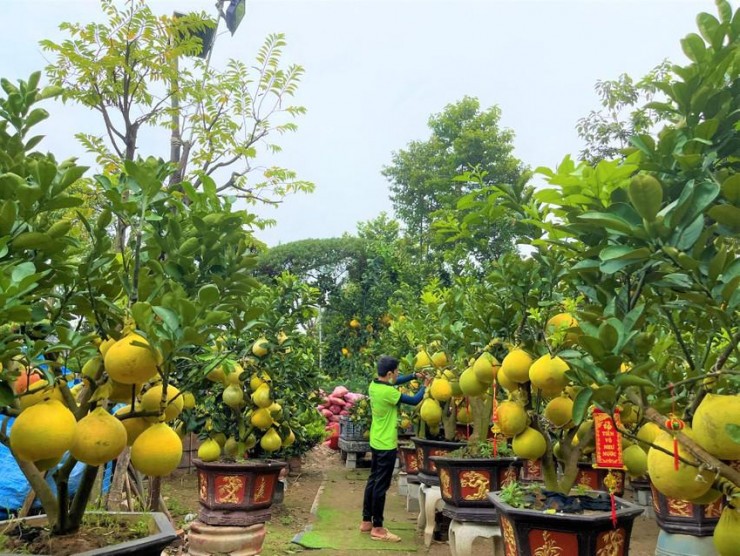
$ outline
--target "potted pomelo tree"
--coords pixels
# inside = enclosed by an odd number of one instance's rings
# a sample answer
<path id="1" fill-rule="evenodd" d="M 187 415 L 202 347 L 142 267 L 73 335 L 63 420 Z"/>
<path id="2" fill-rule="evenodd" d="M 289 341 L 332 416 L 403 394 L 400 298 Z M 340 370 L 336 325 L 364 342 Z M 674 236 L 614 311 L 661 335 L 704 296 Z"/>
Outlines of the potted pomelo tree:
<path id="1" fill-rule="evenodd" d="M 561 331 L 562 338 L 549 338 L 548 351 L 556 351 L 561 372 L 550 366 L 542 376 L 530 366 L 530 383 L 547 395 L 547 388 L 561 378 L 574 383 L 572 421 L 585 423 L 592 405 L 614 416 L 619 405 L 637 413 L 631 426 L 613 419 L 613 423 L 626 437 L 645 442 L 650 451 L 646 463 L 637 446 L 628 448 L 641 467 L 646 466 L 655 489 L 673 500 L 673 514 L 690 513 L 682 501 L 712 505 L 724 491 L 733 505 L 740 476 L 720 459 L 735 456 L 731 409 L 737 405 L 736 388 L 730 378 L 737 370 L 737 227 L 733 216 L 737 211 L 735 167 L 725 146 L 737 144 L 736 115 L 714 107 L 718 98 L 698 94 L 697 83 L 719 93 L 737 79 L 736 70 L 716 71 L 738 48 L 730 24 L 733 14 L 728 3 L 718 2 L 719 18 L 701 13 L 697 19 L 701 35 L 692 34 L 682 42 L 692 63 L 676 69 L 663 89 L 668 101 L 656 106 L 667 125 L 658 137 L 638 136 L 624 160 L 598 162 L 594 167 L 566 159 L 556 171 L 543 170 L 552 187 L 535 194 L 544 206 L 509 206 L 547 233 L 533 242 L 543 260 L 557 255 L 570 263 L 570 278 L 583 297 L 578 303 L 577 326 Z M 672 539 L 662 533 L 658 543 L 666 549 Z M 657 435 L 644 428 L 646 420 L 658 427 Z M 511 198 L 506 188 L 499 188 L 502 203 Z M 735 510 L 724 509 L 728 528 Z M 709 390 L 728 397 L 704 398 Z M 573 332 L 579 334 L 573 346 L 566 337 Z M 539 445 L 549 454 L 547 435 Z M 683 86 L 692 91 L 685 98 L 678 92 Z M 577 447 L 587 441 L 579 431 Z M 714 400 L 722 410 L 708 410 Z M 571 476 L 566 464 L 564 478 Z"/>
<path id="2" fill-rule="evenodd" d="M 215 204 L 208 194 L 193 193 L 187 206 L 163 185 L 170 169 L 155 160 L 126 164 L 123 174 L 97 177 L 97 192 L 105 197 L 110 206 L 91 219 L 92 208 L 84 206 L 83 197 L 93 191 L 93 183 L 79 180 L 85 170 L 70 161 L 59 164 L 52 157 L 30 152 L 39 139 L 24 143 L 21 138 L 47 114 L 32 104 L 59 91 L 39 91 L 37 74 L 16 87 L 4 81 L 9 99 L 2 99 L 2 117 L 13 126 L 1 134 L 12 165 L 3 168 L 3 237 L 7 246 L 1 262 L 8 281 L 3 305 L 5 326 L 1 345 L 3 412 L 6 416 L 1 442 L 8 445 L 46 514 L 46 521 L 53 534 L 74 533 L 81 525 L 100 465 L 117 457 L 131 443 L 133 467 L 150 476 L 164 476 L 179 465 L 182 448 L 179 436 L 166 424 L 182 409 L 184 398 L 171 383 L 176 366 L 217 331 L 216 327 L 243 311 L 243 290 L 249 286 L 243 256 L 233 255 L 232 274 L 218 286 L 209 283 L 208 264 L 199 265 L 201 274 L 191 274 L 198 295 L 190 297 L 182 284 L 185 265 L 194 263 L 192 253 L 170 248 L 167 269 L 160 262 L 168 240 L 182 248 L 192 235 L 212 253 L 224 252 L 219 241 L 222 232 L 228 235 L 228 225 L 204 240 L 204 216 L 230 218 L 235 240 L 246 238 L 244 214 L 233 213 L 229 203 Z M 113 216 L 126 221 L 133 231 L 122 245 L 113 246 L 108 228 Z M 79 486 L 72 497 L 68 479 L 77 461 L 84 463 Z M 134 411 L 120 411 L 117 419 L 108 412 L 115 399 L 128 399 Z M 53 487 L 43 479 L 44 471 L 52 469 Z M 72 225 L 70 210 L 77 207 L 78 226 Z M 160 547 L 175 538 L 159 535 Z M 67 384 L 73 379 L 80 382 L 72 388 Z"/>

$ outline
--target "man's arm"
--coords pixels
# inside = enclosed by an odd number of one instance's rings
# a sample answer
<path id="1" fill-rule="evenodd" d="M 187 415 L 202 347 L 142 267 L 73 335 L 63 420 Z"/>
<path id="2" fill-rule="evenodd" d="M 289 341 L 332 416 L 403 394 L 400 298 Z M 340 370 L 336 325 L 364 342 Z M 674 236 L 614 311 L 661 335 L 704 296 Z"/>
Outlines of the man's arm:
<path id="1" fill-rule="evenodd" d="M 425 392 L 425 388 L 423 385 L 416 393 L 414 396 L 412 396 L 405 394 L 401 394 L 399 401 L 399 404 L 402 403 L 415 406 L 419 404 L 422 400 Z"/>
<path id="2" fill-rule="evenodd" d="M 411 381 L 415 379 L 424 379 L 425 375 L 422 373 L 411 373 L 411 374 L 400 376 L 395 380 L 395 385 L 399 385 L 404 384 Z"/>

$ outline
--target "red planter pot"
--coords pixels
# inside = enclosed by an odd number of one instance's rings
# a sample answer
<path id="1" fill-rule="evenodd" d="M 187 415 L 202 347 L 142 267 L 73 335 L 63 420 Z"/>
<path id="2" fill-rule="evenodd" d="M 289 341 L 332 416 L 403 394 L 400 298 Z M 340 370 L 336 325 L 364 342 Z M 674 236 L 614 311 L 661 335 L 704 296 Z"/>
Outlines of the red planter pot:
<path id="1" fill-rule="evenodd" d="M 725 498 L 721 497 L 710 505 L 699 505 L 686 501 L 667 497 L 662 494 L 651 484 L 653 507 L 658 525 L 667 533 L 697 536 L 708 536 L 712 535 L 725 504 Z"/>
<path id="2" fill-rule="evenodd" d="M 544 480 L 543 472 L 541 460 L 524 460 L 522 468 L 521 478 L 523 483 L 540 482 Z"/>
<path id="3" fill-rule="evenodd" d="M 439 480 L 436 465 L 430 458 L 433 456 L 444 456 L 466 444 L 462 442 L 453 442 L 430 440 L 422 439 L 418 437 L 412 437 L 415 446 L 419 471 L 418 476 L 420 482 L 432 486 L 439 486 Z"/>
<path id="4" fill-rule="evenodd" d="M 440 484 L 441 496 L 445 503 L 443 513 L 449 517 L 458 521 L 469 521 L 491 523 L 497 522 L 497 512 L 488 498 L 489 493 L 500 489 L 512 482 L 517 482 L 523 461 L 515 458 L 471 458 L 465 459 L 440 456 L 431 456 L 432 461 L 436 464 Z"/>
<path id="5" fill-rule="evenodd" d="M 418 475 L 419 470 L 417 454 L 415 446 L 400 446 L 398 451 L 401 469 L 409 475 Z"/>
<path id="6" fill-rule="evenodd" d="M 280 471 L 288 465 L 284 462 L 275 460 L 249 460 L 237 463 L 213 462 L 204 462 L 197 458 L 193 462 L 198 472 L 199 496 L 200 511 L 198 517 L 204 524 L 218 526 L 236 526 L 243 527 L 268 521 L 271 516 L 270 508 L 273 502 Z"/>
<path id="7" fill-rule="evenodd" d="M 501 500 L 498 493 L 493 493 L 488 496 L 498 512 L 504 547 L 504 556 L 557 554 L 564 556 L 600 556 L 604 555 L 627 556 L 634 519 L 643 512 L 642 508 L 617 497 L 617 526 L 613 526 L 610 512 L 582 514 L 551 514 L 529 509 L 514 508 Z"/>

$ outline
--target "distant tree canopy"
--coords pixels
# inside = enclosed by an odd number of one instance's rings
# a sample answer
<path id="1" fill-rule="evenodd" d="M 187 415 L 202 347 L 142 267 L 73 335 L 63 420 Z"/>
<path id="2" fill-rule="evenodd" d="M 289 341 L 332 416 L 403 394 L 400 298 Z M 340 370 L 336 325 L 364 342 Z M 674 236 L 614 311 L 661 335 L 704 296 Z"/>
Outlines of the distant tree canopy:
<path id="1" fill-rule="evenodd" d="M 328 293 L 336 289 L 343 280 L 343 275 L 352 272 L 365 257 L 365 239 L 347 236 L 342 238 L 309 239 L 292 242 L 274 247 L 258 256 L 256 272 L 261 277 L 275 278 L 285 271 L 289 272 L 313 284 L 324 293 Z"/>
<path id="2" fill-rule="evenodd" d="M 500 127 L 501 110 L 497 105 L 481 111 L 479 100 L 466 96 L 459 102 L 447 105 L 442 112 L 431 116 L 428 123 L 432 133 L 426 141 L 412 141 L 406 148 L 393 153 L 392 164 L 383 168 L 382 173 L 390 182 L 391 198 L 397 216 L 405 224 L 407 236 L 418 245 L 420 259 L 427 259 L 432 250 L 450 251 L 454 249 L 447 236 L 435 239 L 432 232 L 432 225 L 440 216 L 450 225 L 464 220 L 467 208 L 458 206 L 459 200 L 480 187 L 479 183 L 457 179 L 461 174 L 475 170 L 486 177 L 484 183 L 517 183 L 525 172 L 522 162 L 512 155 L 514 132 Z M 476 239 L 496 237 L 498 241 L 474 241 L 483 249 L 472 255 L 482 261 L 491 260 L 512 247 L 511 237 L 501 231 L 501 222 L 491 221 L 475 228 Z"/>

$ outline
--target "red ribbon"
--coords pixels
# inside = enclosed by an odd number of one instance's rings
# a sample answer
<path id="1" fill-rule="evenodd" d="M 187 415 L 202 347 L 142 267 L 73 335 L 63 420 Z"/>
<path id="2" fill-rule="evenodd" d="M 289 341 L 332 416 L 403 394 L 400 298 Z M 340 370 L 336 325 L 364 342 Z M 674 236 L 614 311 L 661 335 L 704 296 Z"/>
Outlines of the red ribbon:
<path id="1" fill-rule="evenodd" d="M 497 386 L 497 382 L 494 378 L 493 387 L 492 412 L 492 417 L 491 421 L 495 426 L 496 418 L 497 403 L 496 394 Z M 498 456 L 497 435 L 494 430 L 493 437 L 493 456 L 496 457 Z"/>
<path id="2" fill-rule="evenodd" d="M 613 526 L 616 530 L 617 525 L 617 521 L 616 504 L 615 497 L 613 493 L 610 493 L 611 511 L 611 518 Z"/>

